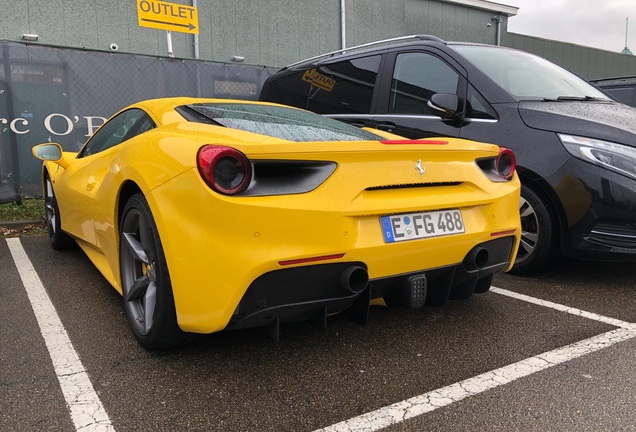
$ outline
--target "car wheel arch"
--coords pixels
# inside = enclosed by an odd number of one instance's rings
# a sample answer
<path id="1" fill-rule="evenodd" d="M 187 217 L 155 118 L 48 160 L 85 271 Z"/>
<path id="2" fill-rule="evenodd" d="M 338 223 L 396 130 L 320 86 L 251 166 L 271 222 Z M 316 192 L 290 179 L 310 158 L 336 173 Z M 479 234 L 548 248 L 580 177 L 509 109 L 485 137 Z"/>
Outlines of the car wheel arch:
<path id="1" fill-rule="evenodd" d="M 513 267 L 509 273 L 521 275 L 535 272 L 551 265 L 562 253 L 565 235 L 567 231 L 566 220 L 563 209 L 556 194 L 542 178 L 532 176 L 533 173 L 525 171 L 525 176 L 520 175 L 522 187 L 521 192 L 520 213 L 522 225 L 522 242 L 526 242 L 521 245 Z M 541 235 L 542 230 L 547 230 L 545 234 Z"/>
<path id="2" fill-rule="evenodd" d="M 517 167 L 518 174 L 521 184 L 531 188 L 536 193 L 542 196 L 551 205 L 557 216 L 559 225 L 560 244 L 562 245 L 564 240 L 564 234 L 567 230 L 567 217 L 564 209 L 556 193 L 547 181 L 533 171 L 523 167 Z"/>
<path id="3" fill-rule="evenodd" d="M 124 207 L 125 209 L 126 204 L 131 197 L 138 193 L 143 193 L 141 189 L 134 181 L 128 180 L 122 184 L 119 193 L 117 203 L 116 213 L 117 229 L 117 233 L 119 233 L 119 229 L 123 215 Z"/>

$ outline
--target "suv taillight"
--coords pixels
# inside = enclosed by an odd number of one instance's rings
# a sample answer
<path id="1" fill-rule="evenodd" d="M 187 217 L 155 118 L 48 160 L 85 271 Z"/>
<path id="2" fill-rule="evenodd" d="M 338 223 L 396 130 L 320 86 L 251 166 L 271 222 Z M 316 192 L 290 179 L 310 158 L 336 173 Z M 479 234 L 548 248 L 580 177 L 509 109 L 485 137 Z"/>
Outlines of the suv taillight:
<path id="1" fill-rule="evenodd" d="M 232 195 L 237 194 L 245 190 L 248 186 L 251 180 L 252 174 L 251 164 L 245 155 L 239 151 L 231 147 L 216 145 L 206 145 L 199 150 L 197 157 L 197 163 L 199 171 L 206 184 L 215 191 L 227 195 Z"/>

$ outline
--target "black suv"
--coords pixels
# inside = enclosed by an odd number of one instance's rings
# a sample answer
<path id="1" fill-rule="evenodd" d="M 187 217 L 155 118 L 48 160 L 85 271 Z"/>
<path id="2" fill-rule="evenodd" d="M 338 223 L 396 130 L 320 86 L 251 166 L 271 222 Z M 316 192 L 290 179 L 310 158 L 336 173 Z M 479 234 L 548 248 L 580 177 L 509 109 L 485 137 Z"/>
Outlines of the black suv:
<path id="1" fill-rule="evenodd" d="M 609 78 L 592 80 L 590 81 L 602 89 L 617 100 L 633 107 L 636 107 L 636 76 L 630 76 L 626 77 Z"/>
<path id="2" fill-rule="evenodd" d="M 522 185 L 520 208 L 522 227 L 522 243 L 512 272 L 520 273 L 534 271 L 552 262 L 560 254 L 576 258 L 602 260 L 636 260 L 636 109 L 616 102 L 588 82 L 548 61 L 525 52 L 496 46 L 444 41 L 432 36 L 409 36 L 336 51 L 288 66 L 266 80 L 259 99 L 308 109 L 352 124 L 385 130 L 410 138 L 452 136 L 493 143 L 510 148 L 515 152 Z"/>

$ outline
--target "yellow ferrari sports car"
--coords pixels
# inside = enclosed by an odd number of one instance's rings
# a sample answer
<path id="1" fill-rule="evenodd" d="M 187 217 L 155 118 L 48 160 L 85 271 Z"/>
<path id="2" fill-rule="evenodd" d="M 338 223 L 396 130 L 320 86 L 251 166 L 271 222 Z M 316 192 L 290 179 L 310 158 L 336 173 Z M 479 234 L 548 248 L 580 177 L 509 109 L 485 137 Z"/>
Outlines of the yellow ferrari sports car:
<path id="1" fill-rule="evenodd" d="M 371 301 L 409 308 L 443 304 L 449 299 L 464 299 L 489 289 L 493 274 L 510 269 L 520 240 L 519 198 L 520 189 L 513 152 L 493 145 L 449 138 L 414 140 L 358 128 L 302 110 L 269 103 L 191 98 L 166 98 L 139 102 L 116 113 L 76 152 L 65 152 L 59 144 L 47 143 L 34 147 L 33 154 L 44 161 L 42 178 L 51 247 L 59 250 L 77 243 L 112 286 L 122 294 L 129 323 L 138 342 L 148 350 L 179 346 L 188 334 L 263 326 L 278 340 L 280 324 L 306 319 L 323 328 L 329 315 L 342 313 L 357 322 L 366 323 Z"/>

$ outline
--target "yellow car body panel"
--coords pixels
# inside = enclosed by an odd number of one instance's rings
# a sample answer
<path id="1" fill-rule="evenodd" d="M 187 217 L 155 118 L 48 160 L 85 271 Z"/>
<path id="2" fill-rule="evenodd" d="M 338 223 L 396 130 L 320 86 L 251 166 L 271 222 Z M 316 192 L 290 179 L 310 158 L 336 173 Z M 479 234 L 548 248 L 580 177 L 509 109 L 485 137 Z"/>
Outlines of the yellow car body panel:
<path id="1" fill-rule="evenodd" d="M 192 189 L 189 185 L 199 177 L 194 169 L 152 192 L 148 197 L 152 207 L 158 208 L 162 201 L 160 214 L 154 213 L 162 238 L 171 273 L 180 326 L 187 331 L 206 333 L 221 330 L 225 327 L 250 283 L 260 275 L 281 268 L 280 261 L 344 253 L 344 260 L 366 262 L 371 280 L 391 275 L 406 273 L 425 268 L 434 268 L 460 262 L 473 246 L 492 239 L 492 233 L 512 230 L 519 244 L 518 192 L 514 192 L 514 182 L 501 187 L 501 198 L 498 202 L 479 205 L 461 206 L 461 194 L 452 194 L 444 200 L 423 196 L 419 202 L 413 202 L 412 197 L 373 198 L 375 208 L 385 208 L 397 213 L 443 208 L 461 208 L 467 234 L 401 242 L 389 245 L 384 243 L 379 217 L 387 212 L 372 211 L 360 197 L 345 211 L 337 213 L 328 210 L 335 196 L 341 196 L 342 192 L 330 190 L 321 191 L 323 207 L 318 204 L 322 201 L 314 196 L 311 202 L 291 202 L 283 197 L 274 197 L 254 204 L 249 198 L 229 204 L 218 201 L 203 189 Z M 245 207 L 239 211 L 227 212 L 225 207 Z M 196 205 L 197 212 L 180 211 Z M 465 197 L 473 195 L 474 191 L 466 191 Z M 510 190 L 515 198 L 510 200 Z"/>
<path id="2" fill-rule="evenodd" d="M 72 236 L 115 289 L 122 292 L 119 270 L 119 219 L 124 203 L 119 199 L 126 186 L 135 185 L 145 196 L 158 229 L 171 279 L 178 322 L 181 329 L 188 332 L 208 333 L 222 330 L 228 326 L 248 288 L 261 275 L 285 268 L 301 267 L 308 264 L 283 265 L 284 261 L 308 259 L 333 255 L 338 257 L 323 262 L 365 262 L 370 280 L 460 264 L 474 246 L 506 235 L 514 238 L 507 270 L 512 264 L 520 240 L 519 201 L 520 183 L 515 173 L 511 181 L 493 181 L 481 172 L 474 160 L 497 157 L 498 146 L 451 138 L 439 138 L 447 144 L 382 143 L 380 137 L 375 141 L 294 142 L 226 127 L 185 121 L 173 107 L 193 103 L 230 103 L 234 101 L 172 98 L 144 102 L 132 106 L 145 110 L 157 124 L 157 128 L 96 154 L 79 158 L 73 153 L 65 153 L 66 169 L 51 161 L 44 162 L 44 170 L 51 177 L 59 204 L 63 231 Z M 197 168 L 197 151 L 206 144 L 220 144 L 238 149 L 251 161 L 323 161 L 336 163 L 336 170 L 315 189 L 305 193 L 264 196 L 227 196 L 215 192 L 206 185 Z M 465 233 L 390 243 L 385 243 L 380 216 L 437 210 L 461 209 Z M 417 160 L 425 171 L 420 174 L 416 168 Z M 413 185 L 422 187 L 399 187 L 395 185 Z"/>

